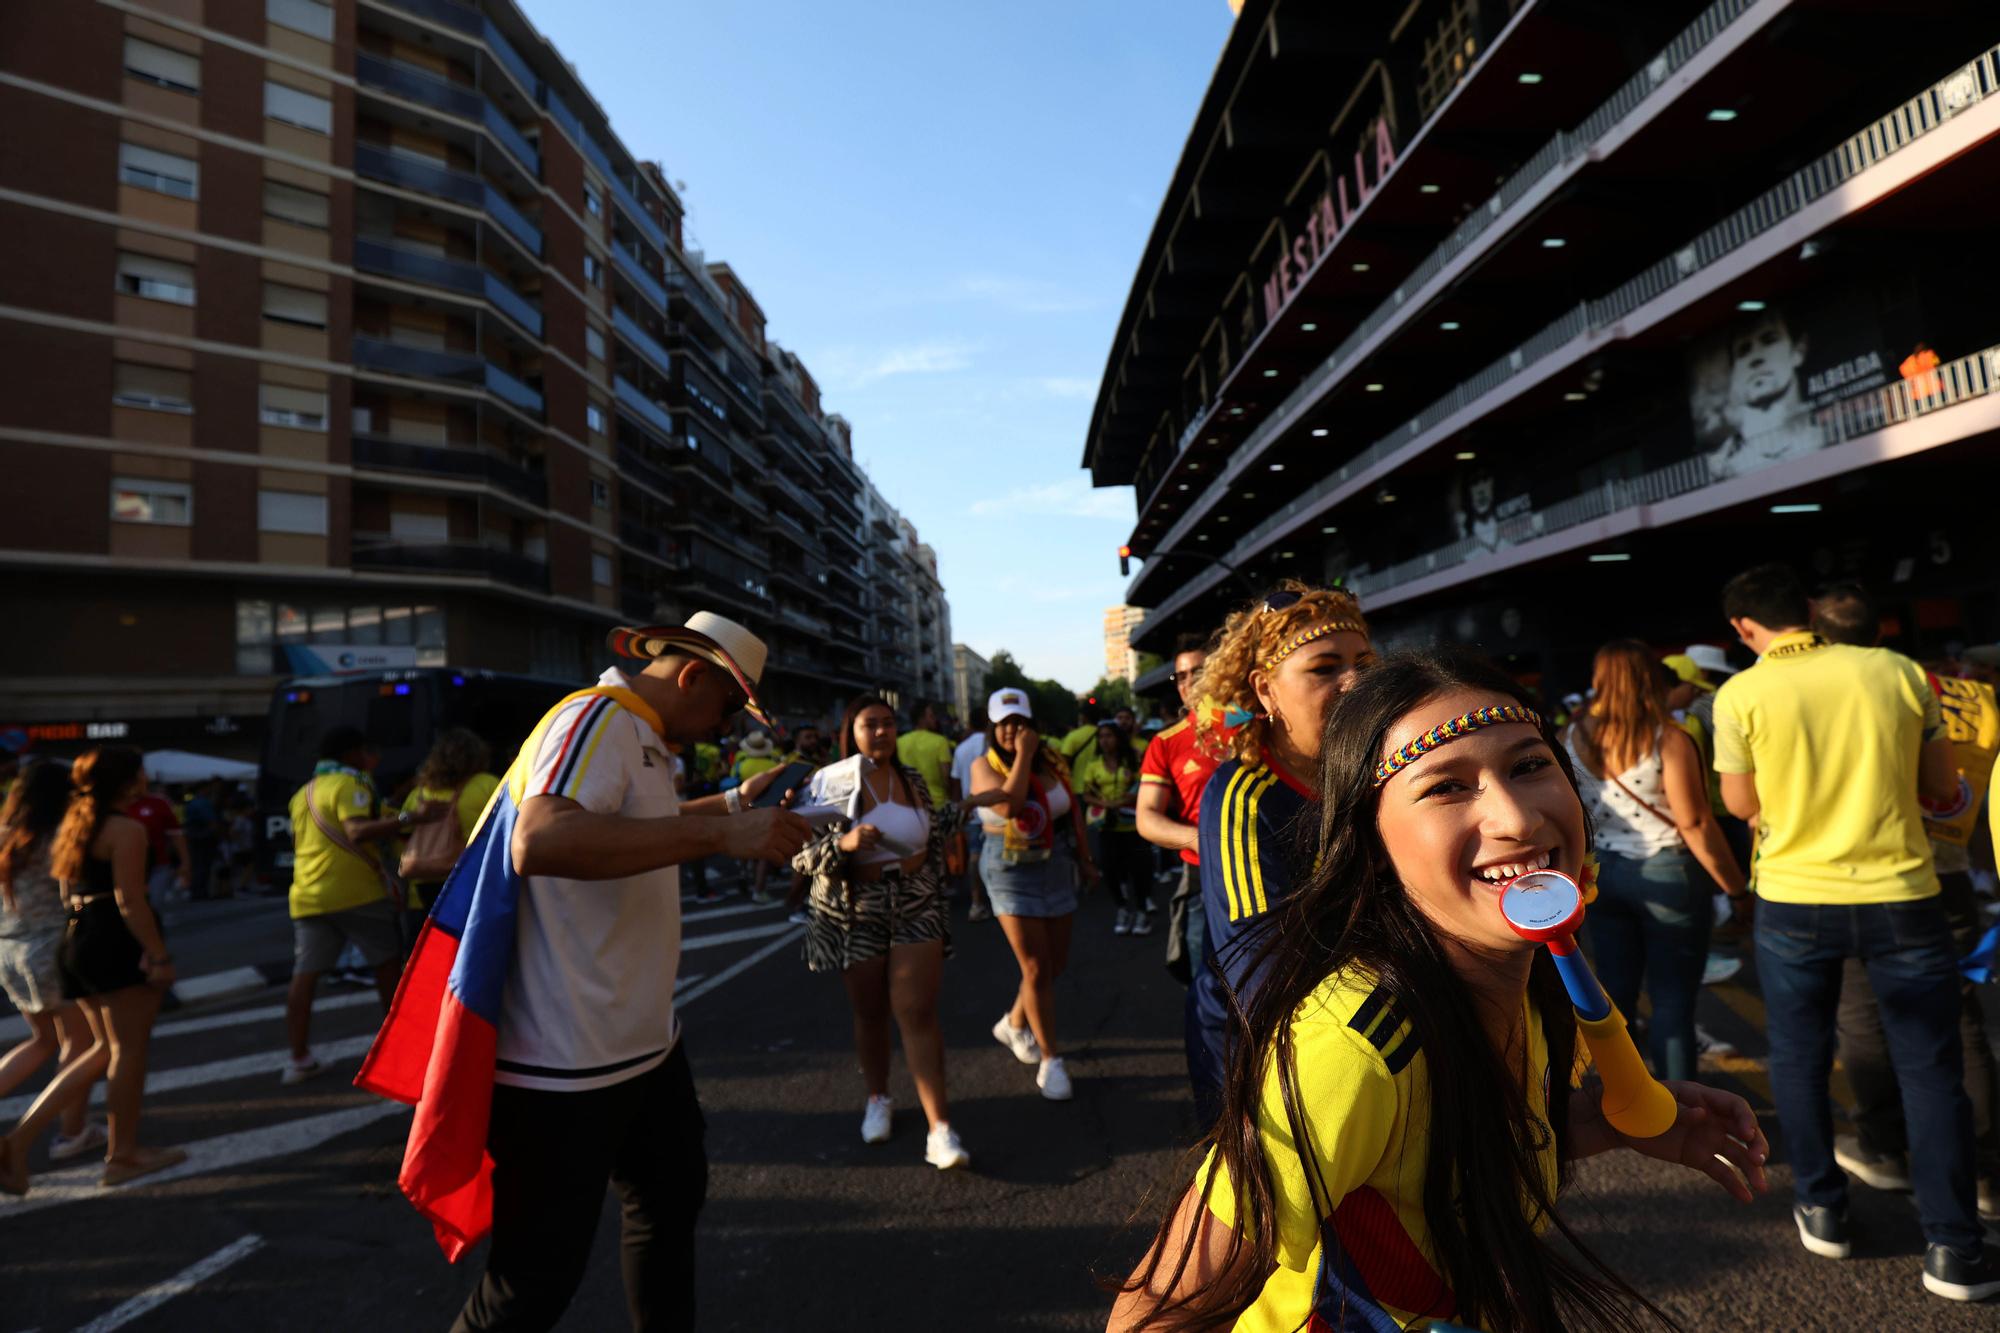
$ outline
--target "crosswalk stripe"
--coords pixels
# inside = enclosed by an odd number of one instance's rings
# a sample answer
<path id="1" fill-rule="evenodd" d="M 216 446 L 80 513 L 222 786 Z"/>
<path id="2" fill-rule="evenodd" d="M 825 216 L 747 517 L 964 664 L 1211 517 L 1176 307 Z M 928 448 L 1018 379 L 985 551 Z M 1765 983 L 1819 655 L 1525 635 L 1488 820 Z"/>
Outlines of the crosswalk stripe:
<path id="1" fill-rule="evenodd" d="M 153 1029 L 152 1039 L 157 1042 L 161 1039 L 257 1023 L 282 1021 L 285 1010 L 282 1003 L 159 1023 Z M 315 1001 L 315 1014 L 365 1005 L 380 1005 L 377 996 L 371 989 L 349 993 L 325 995 Z M 17 1015 L 0 1020 L 0 1043 L 12 1044 L 26 1037 L 29 1031 L 27 1023 Z"/>
<path id="2" fill-rule="evenodd" d="M 685 995 L 676 994 L 675 1001 L 677 1010 L 684 1009 L 710 991 L 722 985 L 767 958 L 789 946 L 804 934 L 804 928 L 785 923 L 789 932 L 760 949 L 741 959 L 703 983 L 688 989 Z"/>
<path id="3" fill-rule="evenodd" d="M 684 925 L 745 914 L 767 912 L 776 910 L 783 906 L 782 900 L 766 903 L 747 903 L 699 911 L 684 915 L 682 919 Z"/>
<path id="4" fill-rule="evenodd" d="M 798 928 L 786 920 L 773 923 L 730 931 L 719 934 L 683 938 L 682 949 L 684 953 L 702 949 L 766 938 L 793 930 Z"/>
<path id="5" fill-rule="evenodd" d="M 164 1281 L 142 1291 L 105 1314 L 78 1328 L 74 1333 L 109 1333 L 152 1311 L 177 1296 L 185 1293 L 261 1248 L 265 1242 L 257 1234 L 247 1234 Z"/>
<path id="6" fill-rule="evenodd" d="M 29 1195 L 19 1198 L 0 1196 L 0 1223 L 45 1209 L 81 1202 L 144 1193 L 153 1187 L 192 1177 L 210 1176 L 253 1163 L 304 1151 L 393 1115 L 410 1113 L 410 1109 L 398 1103 L 372 1100 L 359 1106 L 178 1145 L 188 1153 L 187 1160 L 122 1187 L 109 1189 L 98 1183 L 103 1169 L 100 1161 L 34 1176 Z M 228 1188 L 231 1182 L 220 1178 L 205 1185 L 210 1193 Z"/>
<path id="7" fill-rule="evenodd" d="M 288 1049 L 278 1049 L 170 1069 L 149 1071 L 145 1088 L 148 1097 L 214 1084 L 267 1075 L 275 1083 L 289 1056 Z M 373 1033 L 317 1045 L 314 1052 L 323 1063 L 331 1064 L 361 1057 L 373 1041 Z M 27 1094 L 0 1100 L 0 1120 L 18 1116 L 33 1100 Z M 101 1105 L 105 1099 L 105 1085 L 101 1079 L 92 1089 L 91 1105 Z"/>

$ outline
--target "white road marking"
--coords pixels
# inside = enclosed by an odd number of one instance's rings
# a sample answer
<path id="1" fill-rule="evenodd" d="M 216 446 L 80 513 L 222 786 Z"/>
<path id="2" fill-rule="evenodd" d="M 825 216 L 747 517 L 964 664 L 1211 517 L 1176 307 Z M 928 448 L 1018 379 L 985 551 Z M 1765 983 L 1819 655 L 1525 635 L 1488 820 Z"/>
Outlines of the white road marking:
<path id="1" fill-rule="evenodd" d="M 145 1088 L 146 1095 L 150 1096 L 243 1079 L 265 1077 L 275 1086 L 289 1056 L 289 1049 L 280 1049 L 165 1070 L 149 1070 Z M 357 1058 L 365 1053 L 374 1039 L 373 1033 L 317 1045 L 314 1051 L 322 1062 L 329 1064 Z M 31 1095 L 21 1095 L 0 1100 L 0 1121 L 18 1117 L 32 1101 Z M 103 1104 L 105 1097 L 105 1085 L 101 1079 L 93 1088 L 91 1105 Z"/>
<path id="2" fill-rule="evenodd" d="M 733 964 L 711 978 L 675 996 L 676 1010 L 683 1009 L 710 991 L 722 985 L 761 961 L 789 946 L 804 934 L 804 927 L 794 926 L 784 923 L 788 933 Z"/>
<path id="3" fill-rule="evenodd" d="M 408 1114 L 411 1109 L 395 1102 L 373 1101 L 355 1107 L 178 1145 L 188 1153 L 188 1160 L 118 1188 L 101 1186 L 102 1162 L 35 1175 L 26 1197 L 0 1196 L 0 1223 L 48 1208 L 86 1201 L 144 1194 L 150 1187 L 302 1152 L 396 1114 Z"/>
<path id="4" fill-rule="evenodd" d="M 768 903 L 747 903 L 726 907 L 698 911 L 684 915 L 682 919 L 684 925 L 715 919 L 750 913 L 773 911 L 782 906 L 782 899 Z"/>
<path id="5" fill-rule="evenodd" d="M 675 985 L 676 995 L 682 989 L 703 980 L 703 974 L 693 974 L 691 975 L 677 977 Z"/>
<path id="6" fill-rule="evenodd" d="M 151 1036 L 155 1042 L 165 1038 L 264 1022 L 281 1023 L 285 1011 L 282 1003 L 193 1018 L 157 1023 Z M 380 1005 L 373 989 L 348 993 L 323 995 L 314 1002 L 314 1014 L 366 1005 Z M 12 1044 L 26 1037 L 29 1030 L 25 1020 L 17 1016 L 0 1019 L 0 1043 Z"/>
<path id="7" fill-rule="evenodd" d="M 714 947 L 765 938 L 796 929 L 787 920 L 735 930 L 712 935 L 685 937 L 682 942 L 683 953 L 710 947 Z"/>
<path id="8" fill-rule="evenodd" d="M 192 1003 L 207 999 L 258 991 L 266 988 L 270 984 L 255 967 L 240 966 L 175 983 L 173 990 L 175 997 L 184 1003 Z"/>
<path id="9" fill-rule="evenodd" d="M 249 1233 L 162 1282 L 139 1293 L 105 1314 L 78 1328 L 74 1333 L 110 1333 L 193 1288 L 261 1248 L 264 1243 L 260 1236 Z"/>

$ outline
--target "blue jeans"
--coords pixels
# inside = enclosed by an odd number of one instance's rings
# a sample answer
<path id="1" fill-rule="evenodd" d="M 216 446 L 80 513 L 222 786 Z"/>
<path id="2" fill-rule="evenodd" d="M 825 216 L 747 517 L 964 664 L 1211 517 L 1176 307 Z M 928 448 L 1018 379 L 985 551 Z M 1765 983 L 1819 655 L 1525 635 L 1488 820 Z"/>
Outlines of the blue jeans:
<path id="1" fill-rule="evenodd" d="M 1927 1241 L 1960 1251 L 1977 1250 L 1984 1236 L 1975 1214 L 1974 1156 L 1971 1105 L 1965 1092 L 1959 1030 L 1961 999 L 1953 935 L 1938 897 L 1912 902 L 1848 906 L 1759 902 L 1756 926 L 1756 960 L 1767 1009 L 1771 1081 L 1801 1204 L 1845 1208 L 1847 1179 L 1835 1162 L 1828 1086 L 1844 960 L 1860 959 L 1874 991 L 1901 1093 L 1910 1147 L 1910 1173 Z"/>
<path id="2" fill-rule="evenodd" d="M 1711 880 L 1685 851 L 1664 851 L 1642 860 L 1600 850 L 1599 895 L 1586 914 L 1598 977 L 1606 993 L 1628 1021 L 1636 1014 L 1642 981 L 1651 1004 L 1647 1046 L 1659 1077 L 1686 1080 L 1696 1077 L 1695 1002 L 1702 980 L 1712 923 Z"/>

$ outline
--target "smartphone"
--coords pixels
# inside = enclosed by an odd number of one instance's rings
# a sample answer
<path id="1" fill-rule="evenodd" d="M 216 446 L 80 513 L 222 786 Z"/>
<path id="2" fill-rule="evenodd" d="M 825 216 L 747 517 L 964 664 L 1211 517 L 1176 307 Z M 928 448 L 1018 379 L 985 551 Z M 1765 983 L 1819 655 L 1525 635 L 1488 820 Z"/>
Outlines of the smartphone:
<path id="1" fill-rule="evenodd" d="M 798 790 L 803 791 L 814 769 L 812 765 L 804 762 L 794 762 L 787 765 L 757 799 L 750 803 L 755 807 L 776 807 L 788 791 Z"/>

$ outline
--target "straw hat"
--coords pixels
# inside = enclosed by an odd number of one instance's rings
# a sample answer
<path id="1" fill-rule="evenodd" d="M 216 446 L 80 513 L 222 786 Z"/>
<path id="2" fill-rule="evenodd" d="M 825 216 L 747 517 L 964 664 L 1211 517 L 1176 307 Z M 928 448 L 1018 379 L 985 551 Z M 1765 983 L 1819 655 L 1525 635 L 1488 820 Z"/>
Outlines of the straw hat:
<path id="1" fill-rule="evenodd" d="M 748 712 L 768 726 L 776 725 L 760 704 L 755 692 L 766 663 L 768 650 L 763 640 L 738 623 L 711 612 L 698 610 L 682 626 L 620 627 L 610 632 L 606 642 L 613 652 L 626 657 L 647 660 L 682 652 L 728 669 L 746 695 Z"/>

